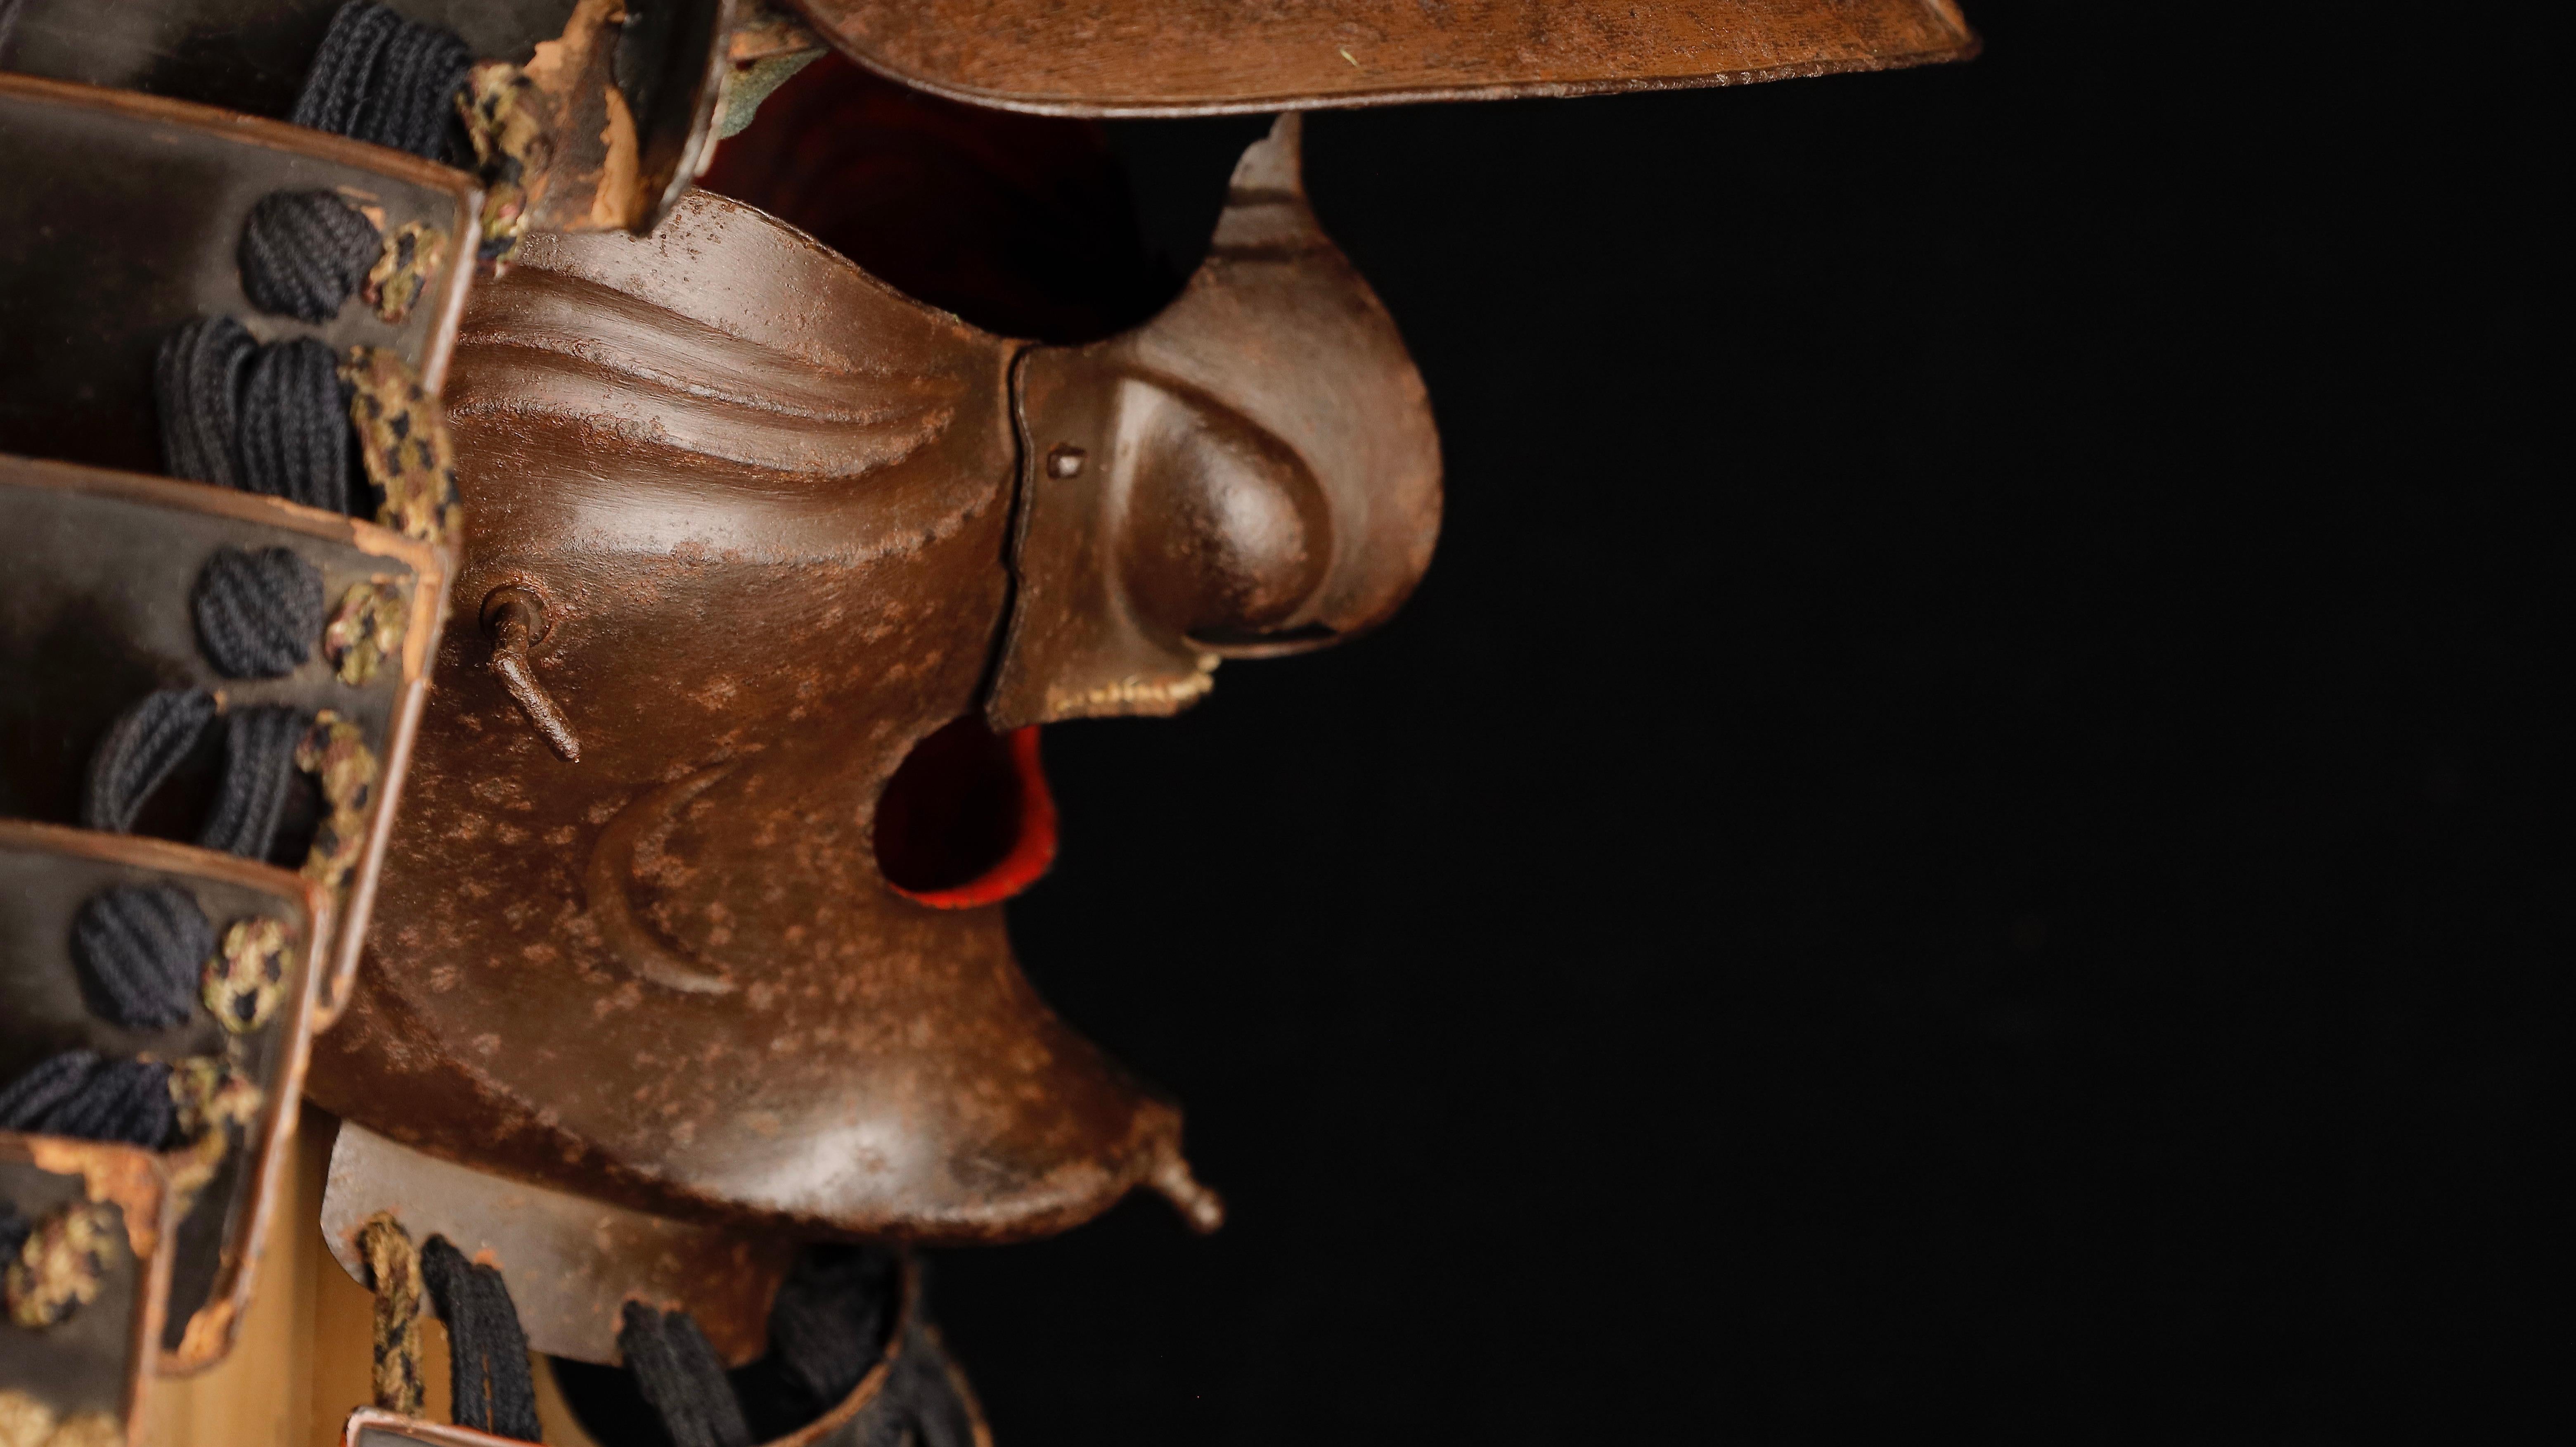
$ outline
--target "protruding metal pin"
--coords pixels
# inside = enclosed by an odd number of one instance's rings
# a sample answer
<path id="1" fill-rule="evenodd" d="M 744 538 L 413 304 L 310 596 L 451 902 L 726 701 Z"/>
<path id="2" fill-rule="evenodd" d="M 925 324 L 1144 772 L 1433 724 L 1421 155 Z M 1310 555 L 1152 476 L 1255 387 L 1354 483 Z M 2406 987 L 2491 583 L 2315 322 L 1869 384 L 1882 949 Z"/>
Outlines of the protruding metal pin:
<path id="1" fill-rule="evenodd" d="M 1176 1208 L 1193 1231 L 1199 1234 L 1209 1234 L 1222 1227 L 1225 1212 L 1222 1200 L 1217 1194 L 1196 1180 L 1184 1158 L 1176 1151 L 1159 1161 L 1145 1183 L 1164 1197 Z"/>
<path id="2" fill-rule="evenodd" d="M 579 762 L 580 743 L 562 712 L 536 679 L 529 661 L 530 648 L 550 631 L 543 600 L 526 589 L 504 585 L 485 597 L 480 621 L 493 642 L 491 666 L 530 721 L 565 761 Z"/>

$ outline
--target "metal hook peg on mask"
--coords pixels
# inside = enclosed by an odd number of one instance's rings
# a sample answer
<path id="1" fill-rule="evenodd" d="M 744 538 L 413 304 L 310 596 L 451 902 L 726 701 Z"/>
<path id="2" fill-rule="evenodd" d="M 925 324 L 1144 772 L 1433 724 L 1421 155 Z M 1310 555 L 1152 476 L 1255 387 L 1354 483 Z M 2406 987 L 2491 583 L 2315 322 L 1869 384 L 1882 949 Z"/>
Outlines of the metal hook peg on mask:
<path id="1" fill-rule="evenodd" d="M 481 624 L 493 643 L 490 666 L 533 725 L 564 760 L 578 763 L 581 745 L 563 713 L 535 677 L 529 658 L 530 649 L 551 629 L 543 599 L 525 588 L 503 585 L 486 596 L 481 609 Z"/>

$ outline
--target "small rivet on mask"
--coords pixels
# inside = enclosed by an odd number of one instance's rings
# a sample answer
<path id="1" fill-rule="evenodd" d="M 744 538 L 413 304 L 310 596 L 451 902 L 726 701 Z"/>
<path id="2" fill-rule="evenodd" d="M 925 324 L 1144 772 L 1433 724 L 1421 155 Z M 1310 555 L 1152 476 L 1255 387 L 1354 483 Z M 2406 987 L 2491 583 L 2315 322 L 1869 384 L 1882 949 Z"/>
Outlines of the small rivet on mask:
<path id="1" fill-rule="evenodd" d="M 1056 479 L 1069 479 L 1079 476 L 1087 460 L 1086 450 L 1068 444 L 1055 446 L 1047 456 L 1047 474 Z"/>

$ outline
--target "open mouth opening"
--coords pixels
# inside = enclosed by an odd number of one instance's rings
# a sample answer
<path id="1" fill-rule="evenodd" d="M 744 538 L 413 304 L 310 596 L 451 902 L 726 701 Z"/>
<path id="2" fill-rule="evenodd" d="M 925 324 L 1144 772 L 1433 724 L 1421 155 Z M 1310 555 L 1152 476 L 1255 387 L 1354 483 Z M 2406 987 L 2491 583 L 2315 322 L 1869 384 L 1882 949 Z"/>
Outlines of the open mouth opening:
<path id="1" fill-rule="evenodd" d="M 1042 877 L 1053 861 L 1057 837 L 1056 811 L 1044 777 L 1035 725 L 997 736 L 973 715 L 956 719 L 917 743 L 888 782 L 877 804 L 873 836 L 880 874 L 898 894 L 936 908 L 973 908 L 1005 901 Z"/>

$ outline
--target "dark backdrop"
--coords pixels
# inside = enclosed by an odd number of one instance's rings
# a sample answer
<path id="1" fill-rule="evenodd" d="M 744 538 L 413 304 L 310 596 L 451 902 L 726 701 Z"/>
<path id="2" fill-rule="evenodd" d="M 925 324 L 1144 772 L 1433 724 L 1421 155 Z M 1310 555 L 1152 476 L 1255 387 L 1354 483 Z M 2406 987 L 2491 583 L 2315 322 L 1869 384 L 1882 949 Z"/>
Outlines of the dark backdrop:
<path id="1" fill-rule="evenodd" d="M 2568 380 L 2550 293 L 2566 242 L 2537 219 L 2566 188 L 2551 44 L 2484 10 L 2373 34 L 2349 13 L 1977 3 L 1988 54 L 1967 67 L 1635 98 L 1398 109 L 1315 120 L 1309 162 L 1318 210 L 1405 327 L 1443 426 L 1450 502 L 1438 560 L 1408 610 L 1378 636 L 1302 661 L 1228 665 L 1209 701 L 1179 721 L 1058 726 L 1045 739 L 1066 819 L 1062 862 L 1010 916 L 1029 973 L 1075 1024 L 1187 1103 L 1192 1156 L 1233 1217 L 1203 1241 L 1148 1199 L 1051 1243 L 939 1258 L 934 1298 L 1006 1444 L 2033 1440 L 2454 1441 L 2564 1397 L 2566 1202 L 2546 1192 L 2576 932 L 2567 530 L 2542 499 Z M 1247 130 L 1241 122 L 1118 127 L 1155 238 L 1186 249 Z"/>

